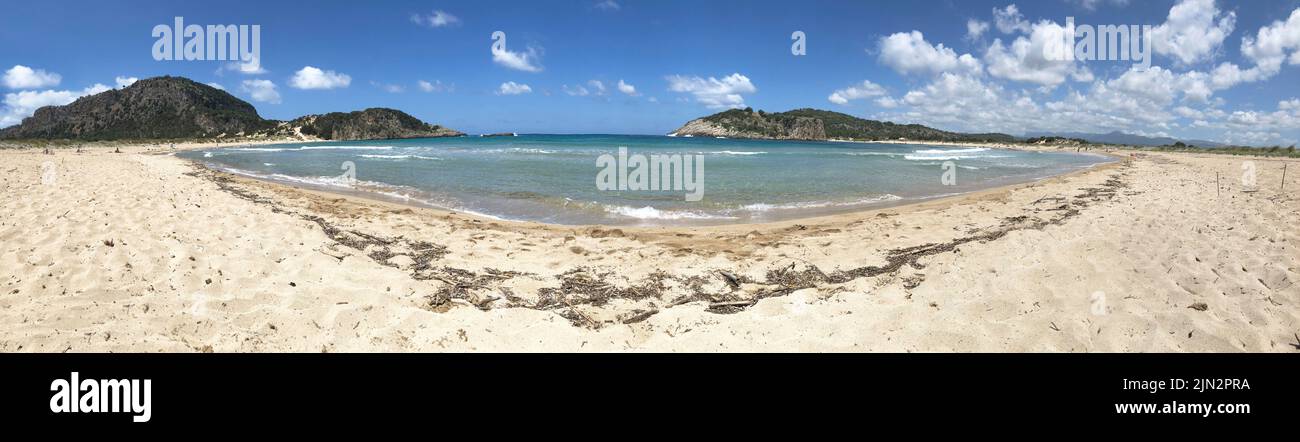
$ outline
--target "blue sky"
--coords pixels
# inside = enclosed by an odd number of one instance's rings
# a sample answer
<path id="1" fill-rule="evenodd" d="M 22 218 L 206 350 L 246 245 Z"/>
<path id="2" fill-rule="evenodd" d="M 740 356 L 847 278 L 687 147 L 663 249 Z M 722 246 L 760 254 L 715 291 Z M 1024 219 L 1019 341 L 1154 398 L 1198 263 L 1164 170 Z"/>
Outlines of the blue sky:
<path id="1" fill-rule="evenodd" d="M 8 5 L 0 23 L 0 69 L 5 70 L 0 125 L 13 125 L 39 105 L 65 103 L 83 94 L 158 75 L 179 75 L 218 85 L 255 105 L 264 117 L 286 119 L 306 114 L 381 106 L 402 109 L 422 119 L 472 133 L 505 131 L 556 133 L 666 133 L 690 119 L 735 106 L 777 111 L 810 106 L 899 122 L 917 122 L 951 130 L 1022 133 L 1046 131 L 1108 132 L 1112 131 L 1253 144 L 1293 144 L 1300 134 L 1300 0 L 1245 1 L 1183 0 L 903 1 L 672 1 L 668 0 L 264 2 L 77 1 L 23 2 Z M 261 26 L 261 68 L 248 73 L 221 61 L 156 61 L 151 54 L 154 25 L 171 23 L 179 15 L 189 24 L 256 24 Z M 1043 62 L 1038 46 L 1070 15 L 1078 23 L 1158 26 L 1151 70 L 1131 71 L 1132 61 Z M 791 32 L 807 34 L 807 55 L 791 55 Z M 492 32 L 506 33 L 506 54 L 493 53 Z"/>

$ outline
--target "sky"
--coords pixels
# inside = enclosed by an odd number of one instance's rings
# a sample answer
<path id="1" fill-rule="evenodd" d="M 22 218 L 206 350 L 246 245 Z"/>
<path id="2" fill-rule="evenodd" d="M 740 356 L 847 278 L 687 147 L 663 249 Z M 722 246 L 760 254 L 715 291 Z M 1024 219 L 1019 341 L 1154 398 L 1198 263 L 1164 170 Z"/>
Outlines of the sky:
<path id="1" fill-rule="evenodd" d="M 377 107 L 398 108 L 426 121 L 469 132 L 664 134 L 689 120 L 733 107 L 777 111 L 813 107 L 874 119 L 923 124 L 948 130 L 1022 135 L 1043 132 L 1128 133 L 1251 145 L 1290 145 L 1300 138 L 1300 0 L 1048 0 L 1011 2 L 968 0 L 857 1 L 659 0 L 447 1 L 207 1 L 57 1 L 9 3 L 0 19 L 0 127 L 17 124 L 40 106 L 59 104 L 155 75 L 179 75 L 216 86 L 254 104 L 263 118 L 288 119 L 303 115 Z M 260 25 L 260 56 L 255 64 L 210 60 L 156 60 L 154 28 L 172 25 L 176 16 L 189 25 Z M 1047 60 L 1044 48 L 1061 39 L 1069 16 L 1079 25 L 1150 25 L 1150 68 L 1119 60 Z M 803 32 L 804 54 L 794 54 L 794 32 Z"/>

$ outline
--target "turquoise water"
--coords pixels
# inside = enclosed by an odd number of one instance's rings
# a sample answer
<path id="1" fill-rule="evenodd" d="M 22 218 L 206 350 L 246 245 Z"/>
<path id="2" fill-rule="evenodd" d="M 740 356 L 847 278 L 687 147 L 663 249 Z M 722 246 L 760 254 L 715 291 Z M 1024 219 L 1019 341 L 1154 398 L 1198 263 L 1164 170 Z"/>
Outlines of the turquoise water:
<path id="1" fill-rule="evenodd" d="M 921 144 L 881 144 L 604 135 L 522 135 L 514 137 L 478 137 L 306 143 L 222 148 L 182 152 L 178 156 L 233 173 L 327 190 L 367 193 L 380 198 L 473 213 L 496 218 L 566 224 L 651 225 L 746 223 L 792 219 L 935 198 L 1052 176 L 1110 161 L 1099 155 L 932 146 Z M 597 188 L 597 159 L 603 154 L 617 156 L 619 147 L 627 147 L 629 155 L 700 155 L 703 159 L 703 199 L 687 202 L 684 190 L 652 191 L 608 191 Z M 941 180 L 947 160 L 955 165 L 955 185 L 944 185 Z M 341 180 L 346 161 L 354 166 L 356 182 Z"/>

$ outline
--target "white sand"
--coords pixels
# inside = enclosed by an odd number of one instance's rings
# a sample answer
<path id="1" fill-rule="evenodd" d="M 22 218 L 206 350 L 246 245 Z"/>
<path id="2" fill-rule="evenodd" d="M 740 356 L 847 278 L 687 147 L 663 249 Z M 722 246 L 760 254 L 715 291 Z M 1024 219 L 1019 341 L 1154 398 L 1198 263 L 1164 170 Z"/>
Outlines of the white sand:
<path id="1" fill-rule="evenodd" d="M 912 206 L 774 224 L 693 228 L 605 228 L 550 226 L 487 220 L 236 179 L 233 194 L 184 161 L 134 145 L 118 155 L 100 146 L 79 154 L 63 148 L 50 157 L 34 150 L 0 150 L 0 351 L 646 351 L 1096 351 L 1293 352 L 1300 310 L 1300 162 L 1290 160 L 1286 193 L 1278 191 L 1283 160 L 1187 154 L 1147 154 L 1128 163 L 1030 184 Z M 981 237 L 881 274 L 799 288 L 782 284 L 768 272 L 792 266 L 793 273 L 815 266 L 824 272 L 885 265 L 888 250 Z M 412 239 L 447 248 L 427 269 L 412 269 L 409 256 L 386 257 L 377 246 L 361 251 L 338 242 L 365 242 L 365 237 L 401 237 L 388 252 L 411 255 Z M 1239 179 L 1245 159 L 1257 163 L 1259 192 L 1243 193 Z M 731 315 L 708 312 L 709 305 L 769 296 Z M 750 280 L 732 290 L 719 270 Z M 42 164 L 52 163 L 57 179 L 42 184 Z M 589 305 L 591 293 L 616 293 L 615 299 Z M 462 298 L 430 305 L 440 291 Z M 308 216 L 338 230 L 332 239 Z M 1216 193 L 1215 172 L 1224 176 Z"/>

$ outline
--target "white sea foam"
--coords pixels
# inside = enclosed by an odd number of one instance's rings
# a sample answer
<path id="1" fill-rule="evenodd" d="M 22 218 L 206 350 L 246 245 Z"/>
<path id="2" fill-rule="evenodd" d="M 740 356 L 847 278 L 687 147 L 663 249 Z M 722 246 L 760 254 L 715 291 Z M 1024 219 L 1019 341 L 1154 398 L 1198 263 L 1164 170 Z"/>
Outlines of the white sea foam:
<path id="1" fill-rule="evenodd" d="M 719 151 L 715 152 L 707 152 L 711 154 L 726 155 L 757 155 L 766 154 L 767 152 L 735 151 Z"/>
<path id="2" fill-rule="evenodd" d="M 673 211 L 661 210 L 648 206 L 638 208 L 627 206 L 608 206 L 604 209 L 609 213 L 621 216 L 639 219 L 674 220 L 689 219 L 735 219 L 735 217 L 725 216 L 683 211 Z"/>
<path id="3" fill-rule="evenodd" d="M 844 152 L 843 155 L 858 156 L 888 156 L 892 157 L 905 155 L 904 154 L 895 152 Z"/>
<path id="4" fill-rule="evenodd" d="M 327 145 L 323 146 L 301 146 L 299 150 L 389 150 L 393 149 L 393 146 L 367 146 L 345 145 Z"/>
<path id="5" fill-rule="evenodd" d="M 740 209 L 752 212 L 764 212 L 774 210 L 790 210 L 833 207 L 842 207 L 872 204 L 884 202 L 901 200 L 903 198 L 892 194 L 883 194 L 883 195 L 845 202 L 840 202 L 822 201 L 774 204 L 759 203 L 746 205 Z"/>
<path id="6" fill-rule="evenodd" d="M 291 150 L 296 150 L 298 149 L 278 148 L 241 148 L 233 147 L 231 148 L 225 148 L 230 151 L 255 152 L 277 152 Z"/>
<path id="7" fill-rule="evenodd" d="M 904 159 L 915 161 L 947 161 L 965 159 L 969 159 L 1006 158 L 1010 155 L 985 154 L 992 149 L 986 148 L 969 148 L 967 149 L 926 149 L 913 151 L 912 153 L 904 155 Z"/>

